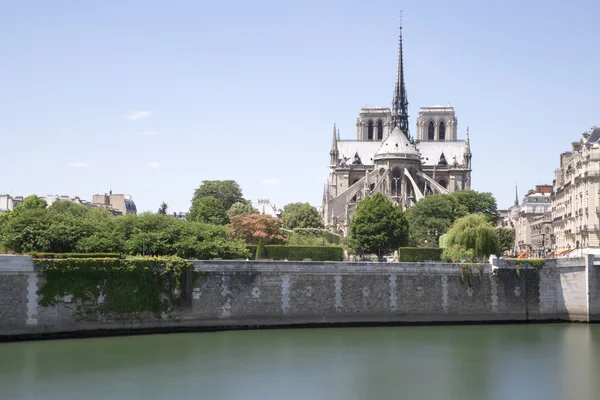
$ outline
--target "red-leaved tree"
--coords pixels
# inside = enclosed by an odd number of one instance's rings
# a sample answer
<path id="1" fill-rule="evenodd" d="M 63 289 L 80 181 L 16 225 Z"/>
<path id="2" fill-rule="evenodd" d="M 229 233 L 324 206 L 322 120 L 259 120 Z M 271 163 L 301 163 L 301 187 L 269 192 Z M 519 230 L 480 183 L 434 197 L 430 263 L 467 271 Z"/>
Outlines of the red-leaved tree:
<path id="1" fill-rule="evenodd" d="M 230 225 L 233 237 L 243 239 L 247 244 L 257 245 L 261 239 L 264 244 L 282 244 L 285 239 L 281 231 L 283 224 L 282 220 L 267 215 L 259 214 L 234 216 L 230 218 Z"/>

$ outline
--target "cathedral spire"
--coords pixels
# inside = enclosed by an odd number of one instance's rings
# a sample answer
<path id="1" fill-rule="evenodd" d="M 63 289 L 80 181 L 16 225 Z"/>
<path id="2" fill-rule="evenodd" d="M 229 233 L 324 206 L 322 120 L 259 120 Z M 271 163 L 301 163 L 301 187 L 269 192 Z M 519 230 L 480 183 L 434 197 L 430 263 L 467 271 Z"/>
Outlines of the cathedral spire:
<path id="1" fill-rule="evenodd" d="M 404 79 L 403 62 L 403 52 L 402 29 L 402 18 L 401 16 L 399 42 L 398 59 L 396 83 L 392 107 L 392 126 L 400 128 L 406 137 L 410 139 L 408 117 L 408 102 Z"/>
<path id="2" fill-rule="evenodd" d="M 515 188 L 515 201 L 514 205 L 517 206 L 519 205 L 518 190 L 518 186 L 516 183 Z"/>
<path id="3" fill-rule="evenodd" d="M 338 141 L 336 135 L 336 126 L 334 122 L 333 133 L 332 144 L 330 152 L 330 165 L 337 165 L 338 163 L 339 156 L 338 145 L 337 146 Z"/>
<path id="4" fill-rule="evenodd" d="M 334 122 L 333 131 L 333 137 L 331 150 L 333 151 L 336 150 L 337 152 L 337 138 L 336 134 L 337 134 L 336 128 L 336 124 Z"/>

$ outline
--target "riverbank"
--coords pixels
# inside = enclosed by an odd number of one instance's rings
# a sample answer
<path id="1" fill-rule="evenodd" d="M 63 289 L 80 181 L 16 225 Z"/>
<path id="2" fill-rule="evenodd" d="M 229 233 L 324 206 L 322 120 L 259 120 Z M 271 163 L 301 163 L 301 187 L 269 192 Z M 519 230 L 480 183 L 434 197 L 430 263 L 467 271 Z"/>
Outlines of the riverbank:
<path id="1" fill-rule="evenodd" d="M 46 283 L 44 273 L 37 268 L 29 257 L 0 256 L 0 340 L 29 340 L 49 338 L 105 336 L 193 331 L 210 331 L 294 327 L 473 324 L 575 321 L 592 322 L 600 320 L 600 293 L 593 256 L 578 259 L 548 260 L 540 270 L 522 264 L 518 267 L 494 258 L 489 264 L 464 266 L 453 264 L 274 262 L 232 261 L 194 261 L 195 274 L 190 274 L 185 285 L 185 304 L 175 309 L 169 320 L 149 316 L 136 320 L 111 322 L 107 315 L 88 316 L 84 321 L 76 311 L 79 299 L 67 293 L 52 306 L 41 306 L 39 290 Z M 100 295 L 98 302 L 105 301 Z"/>

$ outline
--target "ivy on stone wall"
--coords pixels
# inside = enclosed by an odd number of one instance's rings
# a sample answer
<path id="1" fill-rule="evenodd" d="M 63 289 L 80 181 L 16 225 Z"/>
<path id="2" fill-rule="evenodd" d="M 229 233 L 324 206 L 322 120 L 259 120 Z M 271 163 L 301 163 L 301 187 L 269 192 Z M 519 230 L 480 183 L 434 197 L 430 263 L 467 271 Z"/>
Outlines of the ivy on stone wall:
<path id="1" fill-rule="evenodd" d="M 516 276 L 520 278 L 520 265 L 523 264 L 528 264 L 533 267 L 537 270 L 539 271 L 545 264 L 546 259 L 540 258 L 537 258 L 533 259 L 507 259 L 508 263 L 513 262 L 515 263 Z"/>
<path id="2" fill-rule="evenodd" d="M 45 259 L 35 260 L 36 265 L 40 267 L 45 282 L 37 292 L 41 297 L 39 303 L 43 306 L 54 306 L 63 301 L 65 296 L 73 296 L 70 301 L 64 303 L 65 307 L 71 308 L 77 320 L 92 321 L 113 321 L 124 322 L 141 320 L 147 318 L 174 319 L 173 311 L 184 302 L 185 294 L 185 279 L 187 272 L 192 269 L 192 263 L 179 257 L 134 257 L 124 259 L 99 258 L 91 259 Z"/>
<path id="3" fill-rule="evenodd" d="M 483 278 L 483 264 L 461 263 L 459 264 L 460 272 L 460 280 L 461 284 L 464 283 L 465 278 L 467 278 L 469 286 L 471 286 L 471 283 L 473 274 L 472 270 L 473 266 L 477 266 L 479 279 L 481 282 Z"/>

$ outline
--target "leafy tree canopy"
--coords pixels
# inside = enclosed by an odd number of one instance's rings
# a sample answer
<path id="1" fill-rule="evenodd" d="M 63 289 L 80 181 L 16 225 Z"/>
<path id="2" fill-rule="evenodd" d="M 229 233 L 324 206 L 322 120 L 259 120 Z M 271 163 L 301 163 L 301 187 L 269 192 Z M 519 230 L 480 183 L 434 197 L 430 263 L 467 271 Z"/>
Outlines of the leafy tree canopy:
<path id="1" fill-rule="evenodd" d="M 245 201 L 243 197 L 241 189 L 235 180 L 204 180 L 200 187 L 195 190 L 192 203 L 199 198 L 208 197 L 212 197 L 218 200 L 225 210 L 229 210 L 233 204 Z"/>
<path id="2" fill-rule="evenodd" d="M 16 207 L 20 207 L 30 209 L 43 209 L 47 207 L 47 203 L 45 199 L 41 198 L 40 197 L 35 195 L 31 195 L 31 196 L 26 197 L 23 202 L 23 203 Z"/>
<path id="3" fill-rule="evenodd" d="M 53 203 L 48 209 L 51 211 L 58 213 L 65 213 L 74 216 L 78 217 L 82 217 L 88 214 L 91 210 L 90 208 L 83 205 L 74 203 L 70 201 L 64 200 L 58 200 Z"/>
<path id="4" fill-rule="evenodd" d="M 168 207 L 167 203 L 166 203 L 163 201 L 160 206 L 158 210 L 158 213 L 161 214 L 167 214 Z"/>
<path id="5" fill-rule="evenodd" d="M 95 252 L 118 253 L 136 255 L 140 254 L 161 256 L 176 255 L 186 258 L 245 258 L 249 256 L 245 243 L 241 240 L 232 238 L 228 227 L 188 221 L 181 221 L 168 215 L 148 213 L 137 215 L 115 216 L 103 209 L 90 209 L 76 204 L 64 202 L 56 202 L 51 207 L 45 208 L 17 207 L 13 210 L 0 214 L 0 246 L 17 253 L 36 251 L 47 252 Z"/>
<path id="6" fill-rule="evenodd" d="M 499 249 L 498 235 L 496 230 L 483 214 L 471 214 L 457 220 L 447 234 L 447 240 L 448 248 L 452 248 L 456 251 L 456 245 L 465 250 L 473 250 L 473 256 L 476 258 L 482 258 L 487 257 L 492 254 L 497 254 Z"/>
<path id="7" fill-rule="evenodd" d="M 438 247 L 438 238 L 446 232 L 452 225 L 456 219 L 464 215 L 464 210 L 453 196 L 444 194 L 436 194 L 425 197 L 406 211 L 406 215 L 410 228 L 410 240 L 412 245 L 416 247 Z"/>
<path id="8" fill-rule="evenodd" d="M 500 252 L 512 251 L 514 249 L 515 241 L 515 236 L 516 234 L 514 228 L 506 228 L 498 227 L 497 232 L 499 240 L 499 248 Z"/>
<path id="9" fill-rule="evenodd" d="M 235 202 L 227 212 L 230 217 L 243 215 L 258 214 L 259 210 L 252 206 L 251 201 L 246 201 L 242 202 Z"/>
<path id="10" fill-rule="evenodd" d="M 277 218 L 274 218 L 268 215 L 258 214 L 252 214 L 245 216 L 235 216 L 231 218 L 230 228 L 234 237 L 242 239 L 249 244 L 257 244 L 261 241 L 265 244 L 282 244 L 284 240 L 281 230 L 283 226 L 283 221 Z"/>
<path id="11" fill-rule="evenodd" d="M 487 220 L 493 224 L 496 224 L 498 217 L 496 200 L 490 192 L 479 192 L 470 190 L 453 192 L 451 195 L 464 210 L 462 215 L 482 213 Z"/>
<path id="12" fill-rule="evenodd" d="M 190 221 L 222 225 L 229 223 L 229 219 L 226 210 L 218 199 L 210 196 L 197 198 L 193 201 L 187 217 Z"/>
<path id="13" fill-rule="evenodd" d="M 376 194 L 365 198 L 358 203 L 356 212 L 351 219 L 350 230 L 351 235 L 350 246 L 359 253 L 372 253 L 377 254 L 380 260 L 386 254 L 408 243 L 409 227 L 407 220 L 400 206 L 396 205 L 381 193 Z"/>
<path id="14" fill-rule="evenodd" d="M 323 228 L 323 224 L 322 217 L 314 206 L 313 206 L 308 203 L 295 202 L 297 203 L 291 203 L 284 206 L 282 214 L 282 218 L 285 224 L 288 229 L 301 228 Z"/>

